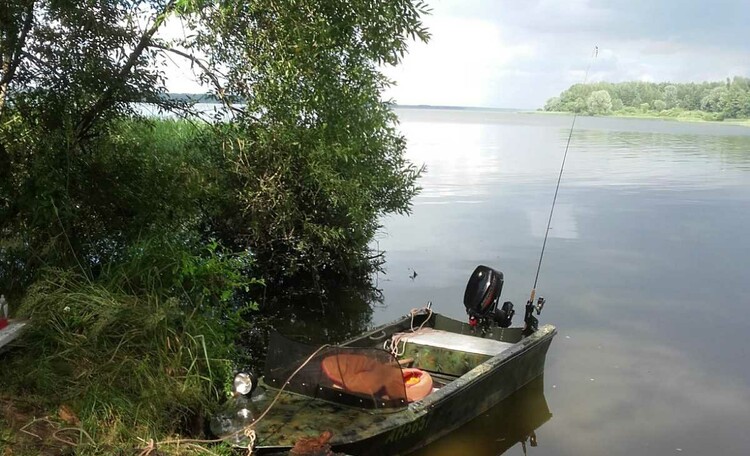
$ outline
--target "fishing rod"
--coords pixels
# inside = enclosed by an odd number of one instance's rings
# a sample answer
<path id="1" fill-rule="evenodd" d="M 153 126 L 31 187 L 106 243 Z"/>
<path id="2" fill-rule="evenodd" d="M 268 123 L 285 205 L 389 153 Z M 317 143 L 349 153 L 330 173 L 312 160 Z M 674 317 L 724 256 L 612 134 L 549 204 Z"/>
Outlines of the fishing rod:
<path id="1" fill-rule="evenodd" d="M 534 309 L 538 316 L 541 312 L 545 303 L 544 298 L 540 296 L 536 304 L 534 302 L 539 276 L 553 216 L 560 185 L 564 170 L 578 114 L 578 110 L 575 110 L 568 136 L 562 161 L 552 202 L 538 263 L 533 286 L 530 293 L 530 297 L 527 302 L 524 321 L 526 325 L 525 331 L 536 330 L 538 325 L 538 321 L 533 315 Z M 599 50 L 598 46 L 595 46 L 585 72 L 583 83 L 585 85 L 588 79 L 589 71 L 593 62 L 598 55 Z"/>

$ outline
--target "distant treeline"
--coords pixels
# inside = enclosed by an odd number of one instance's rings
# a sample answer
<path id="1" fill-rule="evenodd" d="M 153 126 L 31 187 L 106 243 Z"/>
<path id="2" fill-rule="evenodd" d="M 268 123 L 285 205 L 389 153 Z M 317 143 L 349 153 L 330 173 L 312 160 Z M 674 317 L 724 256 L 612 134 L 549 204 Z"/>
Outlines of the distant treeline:
<path id="1" fill-rule="evenodd" d="M 705 120 L 717 120 L 750 118 L 750 78 L 736 76 L 725 81 L 717 82 L 689 83 L 661 83 L 637 82 L 576 84 L 561 93 L 559 97 L 554 97 L 548 100 L 544 107 L 544 111 L 573 112 L 594 115 L 648 113 L 654 115 L 678 117 L 686 113 L 692 113 Z"/>

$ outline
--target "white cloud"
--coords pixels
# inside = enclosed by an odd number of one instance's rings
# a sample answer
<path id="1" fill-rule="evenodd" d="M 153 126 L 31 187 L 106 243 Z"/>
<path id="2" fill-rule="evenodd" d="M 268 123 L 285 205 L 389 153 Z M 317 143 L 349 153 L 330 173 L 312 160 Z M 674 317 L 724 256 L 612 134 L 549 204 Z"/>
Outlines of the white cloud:
<path id="1" fill-rule="evenodd" d="M 535 49 L 530 44 L 511 44 L 503 40 L 500 28 L 495 23 L 478 19 L 465 19 L 449 17 L 431 17 L 426 21 L 434 38 L 427 44 L 415 43 L 399 67 L 385 69 L 387 75 L 398 83 L 386 93 L 386 97 L 391 97 L 401 104 L 421 104 L 479 106 L 486 105 L 498 90 L 502 79 L 515 71 L 514 62 L 532 57 Z"/>
<path id="2" fill-rule="evenodd" d="M 500 107 L 536 108 L 572 84 L 583 82 L 593 46 L 600 46 L 599 57 L 592 63 L 588 81 L 610 81 L 647 80 L 680 82 L 718 80 L 735 75 L 750 76 L 750 41 L 741 39 L 746 34 L 745 25 L 750 19 L 750 4 L 745 0 L 721 0 L 720 6 L 694 0 L 655 2 L 651 0 L 571 0 L 530 0 L 522 2 L 506 0 L 432 0 L 434 15 L 425 19 L 434 37 L 428 45 L 416 44 L 401 68 L 388 72 L 400 85 L 388 93 L 404 104 L 441 104 Z"/>

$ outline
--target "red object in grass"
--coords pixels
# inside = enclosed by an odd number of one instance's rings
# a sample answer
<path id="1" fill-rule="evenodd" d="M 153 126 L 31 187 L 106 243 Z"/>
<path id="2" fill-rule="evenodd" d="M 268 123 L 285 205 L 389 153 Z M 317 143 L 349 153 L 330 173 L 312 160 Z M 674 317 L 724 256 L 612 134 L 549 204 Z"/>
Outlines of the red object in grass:
<path id="1" fill-rule="evenodd" d="M 4 318 L 0 318 L 0 330 L 1 330 L 8 326 L 8 319 Z"/>

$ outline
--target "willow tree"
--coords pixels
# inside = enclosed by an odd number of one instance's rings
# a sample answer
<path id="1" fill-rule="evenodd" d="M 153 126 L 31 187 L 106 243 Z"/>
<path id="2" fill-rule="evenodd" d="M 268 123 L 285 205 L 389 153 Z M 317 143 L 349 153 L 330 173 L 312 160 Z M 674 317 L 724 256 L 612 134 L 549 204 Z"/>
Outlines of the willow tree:
<path id="1" fill-rule="evenodd" d="M 90 0 L 70 2 L 51 0 L 8 0 L 0 8 L 0 235 L 16 241 L 0 245 L 0 261 L 33 275 L 34 265 L 118 259 L 119 251 L 144 235 L 143 223 L 167 235 L 188 225 L 203 239 L 213 238 L 232 251 L 252 251 L 270 285 L 300 273 L 315 283 L 324 276 L 360 275 L 377 264 L 366 248 L 383 214 L 408 211 L 419 170 L 403 158 L 405 142 L 395 128 L 396 119 L 381 94 L 390 83 L 380 69 L 399 63 L 412 39 L 429 39 L 419 16 L 427 12 L 425 4 L 408 0 L 241 0 Z M 203 210 L 190 212 L 186 198 L 173 204 L 166 197 L 181 193 L 144 190 L 145 179 L 132 165 L 130 174 L 122 175 L 122 136 L 117 127 L 123 119 L 137 117 L 134 102 L 153 102 L 168 110 L 190 115 L 190 107 L 165 98 L 165 64 L 183 58 L 212 93 L 224 102 L 227 117 L 197 141 L 211 156 L 212 169 L 197 170 L 210 185 L 223 190 L 201 198 Z M 179 24 L 186 33 L 176 40 L 158 38 L 169 24 Z M 175 186 L 155 168 L 142 173 L 159 186 Z M 133 204 L 122 210 L 116 197 L 91 198 L 102 187 Z M 39 258 L 39 252 L 65 251 L 73 254 Z M 26 251 L 29 255 L 7 260 L 12 249 Z M 154 199 L 162 202 L 144 208 L 137 204 Z"/>
<path id="2" fill-rule="evenodd" d="M 382 214 L 408 211 L 419 171 L 403 158 L 405 142 L 395 129 L 396 119 L 381 93 L 390 83 L 380 70 L 384 65 L 397 65 L 406 52 L 409 39 L 429 39 L 419 17 L 427 11 L 424 3 L 408 1 L 331 0 L 233 1 L 217 2 L 186 0 L 177 7 L 186 28 L 194 31 L 189 37 L 172 44 L 185 51 L 171 51 L 189 59 L 221 100 L 244 100 L 243 109 L 226 106 L 233 119 L 222 144 L 236 165 L 232 177 L 240 196 L 230 201 L 218 230 L 228 235 L 235 244 L 248 244 L 266 267 L 266 278 L 270 285 L 303 270 L 314 284 L 321 278 L 360 275 L 372 265 L 367 248 Z"/>

